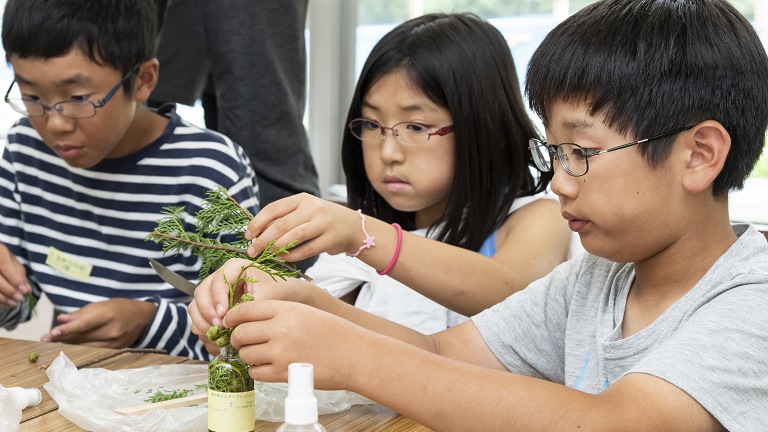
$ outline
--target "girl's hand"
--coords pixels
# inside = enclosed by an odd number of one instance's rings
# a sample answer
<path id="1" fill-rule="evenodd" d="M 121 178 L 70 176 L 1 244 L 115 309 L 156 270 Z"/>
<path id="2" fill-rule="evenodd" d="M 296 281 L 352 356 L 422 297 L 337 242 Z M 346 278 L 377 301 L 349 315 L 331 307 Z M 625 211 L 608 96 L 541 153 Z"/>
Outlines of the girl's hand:
<path id="1" fill-rule="evenodd" d="M 293 262 L 314 256 L 324 252 L 335 254 L 345 252 L 352 253 L 356 252 L 363 237 L 361 230 L 361 219 L 355 211 L 343 206 L 305 193 L 301 193 L 271 203 L 258 212 L 248 225 L 245 238 L 254 241 L 248 251 L 248 256 L 257 257 L 271 241 L 275 239 L 275 246 L 281 247 L 296 241 L 297 246 L 280 258 Z"/>

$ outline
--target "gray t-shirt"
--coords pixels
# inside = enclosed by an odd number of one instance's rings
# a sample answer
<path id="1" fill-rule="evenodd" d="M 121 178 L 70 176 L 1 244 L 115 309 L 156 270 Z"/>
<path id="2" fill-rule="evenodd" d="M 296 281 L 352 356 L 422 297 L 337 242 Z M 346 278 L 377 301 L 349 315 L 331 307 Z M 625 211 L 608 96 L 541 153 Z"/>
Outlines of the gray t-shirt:
<path id="1" fill-rule="evenodd" d="M 624 339 L 621 330 L 628 291 L 635 276 L 634 265 L 611 262 L 588 254 L 562 264 L 546 277 L 533 283 L 525 289 L 471 319 L 496 357 L 512 372 L 540 378 L 593 394 L 599 393 L 626 374 L 639 372 L 657 376 L 675 385 L 690 395 L 732 432 L 768 430 L 768 242 L 755 228 L 748 225 L 734 225 L 733 229 L 739 239 L 688 293 L 671 306 L 648 327 Z"/>

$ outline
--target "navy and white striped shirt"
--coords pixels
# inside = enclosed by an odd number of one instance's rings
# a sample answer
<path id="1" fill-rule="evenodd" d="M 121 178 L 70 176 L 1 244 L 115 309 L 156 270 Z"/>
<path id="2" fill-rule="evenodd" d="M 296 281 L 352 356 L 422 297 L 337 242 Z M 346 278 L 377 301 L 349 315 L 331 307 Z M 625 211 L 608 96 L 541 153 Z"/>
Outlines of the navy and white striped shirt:
<path id="1" fill-rule="evenodd" d="M 25 267 L 35 296 L 45 293 L 58 313 L 70 313 L 90 303 L 115 298 L 124 298 L 154 302 L 157 306 L 156 315 L 135 346 L 164 349 L 170 354 L 203 360 L 210 358 L 200 340 L 190 332 L 191 323 L 187 313 L 187 303 L 192 299 L 162 281 L 148 265 L 148 258 L 154 258 L 191 280 L 196 280 L 201 261 L 190 253 L 164 255 L 160 245 L 144 239 L 153 230 L 165 206 L 186 206 L 189 231 L 194 229 L 192 216 L 198 211 L 207 191 L 222 185 L 236 201 L 255 214 L 259 209 L 256 180 L 248 159 L 241 147 L 222 135 L 190 125 L 171 112 L 168 124 L 162 136 L 136 153 L 121 158 L 104 160 L 90 169 L 73 168 L 49 149 L 25 117 L 10 129 L 0 168 L 0 239 Z M 81 281 L 45 264 L 52 247 L 93 268 L 86 281 Z M 23 304 L 15 308 L 0 308 L 0 326 L 10 329 L 31 318 L 29 310 Z"/>

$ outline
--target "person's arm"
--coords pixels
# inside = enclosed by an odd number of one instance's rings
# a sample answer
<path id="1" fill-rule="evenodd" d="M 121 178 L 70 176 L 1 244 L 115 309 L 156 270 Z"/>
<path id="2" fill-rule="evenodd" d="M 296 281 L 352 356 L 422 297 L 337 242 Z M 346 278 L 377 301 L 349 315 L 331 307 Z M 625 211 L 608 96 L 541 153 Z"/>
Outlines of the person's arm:
<path id="1" fill-rule="evenodd" d="M 201 283 L 189 311 L 195 326 L 206 330 L 211 323 L 234 328 L 232 342 L 245 362 L 251 364 L 250 373 L 255 380 L 285 382 L 288 364 L 298 361 L 314 363 L 316 372 L 315 381 L 318 388 L 352 390 L 437 430 L 575 430 L 580 426 L 582 430 L 716 431 L 722 428 L 694 399 L 668 382 L 646 374 L 631 374 L 619 380 L 600 395 L 591 395 L 545 380 L 509 373 L 492 352 L 472 321 L 433 335 L 424 335 L 345 304 L 303 280 L 270 281 L 237 285 L 236 296 L 251 290 L 257 298 L 226 311 L 228 289 L 223 276 L 233 279 L 246 260 L 230 260 L 221 269 Z M 254 270 L 247 275 L 257 280 L 264 275 Z"/>
<path id="2" fill-rule="evenodd" d="M 245 303 L 232 309 L 223 321 L 226 326 L 236 326 L 231 339 L 244 361 L 251 364 L 250 373 L 256 380 L 282 382 L 287 378 L 287 365 L 296 361 L 311 362 L 315 367 L 316 388 L 352 390 L 436 430 L 485 430 L 530 431 L 565 430 L 614 431 L 718 431 L 723 429 L 695 400 L 669 383 L 649 375 L 633 374 L 621 379 L 600 395 L 591 395 L 543 380 L 509 373 L 494 356 L 471 321 L 424 339 L 429 343 L 416 346 L 370 331 L 341 318 L 306 305 L 290 302 L 266 300 Z"/>
<path id="3" fill-rule="evenodd" d="M 398 258 L 388 275 L 427 297 L 450 309 L 465 315 L 473 315 L 526 287 L 529 283 L 545 275 L 566 258 L 571 235 L 555 201 L 544 199 L 524 206 L 509 217 L 499 231 L 496 254 L 490 259 L 477 253 L 404 232 Z M 303 193 L 275 202 L 265 207 L 250 223 L 246 237 L 254 239 L 250 254 L 254 254 L 272 240 L 282 245 L 295 241 L 301 244 L 284 259 L 296 261 L 325 251 L 332 254 L 358 252 L 364 237 L 361 218 L 356 211 Z M 379 271 L 385 269 L 393 258 L 397 244 L 396 228 L 384 222 L 366 215 L 364 228 L 374 239 L 376 246 L 360 250 L 358 258 Z"/>
<path id="4" fill-rule="evenodd" d="M 344 304 L 303 281 L 295 280 L 238 285 L 236 296 L 249 289 L 257 296 L 256 300 L 244 303 L 227 312 L 221 302 L 227 302 L 228 289 L 220 273 L 203 280 L 189 309 L 196 326 L 206 329 L 212 319 L 226 327 L 235 327 L 231 341 L 240 351 L 241 359 L 253 365 L 249 371 L 256 380 L 285 382 L 288 364 L 298 361 L 314 363 L 317 388 L 347 389 L 363 395 L 436 430 L 504 430 L 537 431 L 542 430 L 643 431 L 717 431 L 723 428 L 688 394 L 664 380 L 646 374 L 634 373 L 621 378 L 600 395 L 591 395 L 545 380 L 509 373 L 493 353 L 473 322 L 468 322 L 431 336 L 421 334 Z M 241 268 L 246 260 L 230 260 L 221 270 L 226 276 Z M 572 276 L 574 265 L 560 272 Z M 533 296 L 536 291 L 527 290 L 520 294 Z M 248 275 L 258 280 L 259 273 L 255 271 Z M 550 296 L 546 302 L 558 301 Z"/>
<path id="5" fill-rule="evenodd" d="M 436 345 L 442 349 L 437 354 L 466 358 L 469 351 L 474 359 L 474 365 L 435 356 L 390 340 L 381 340 L 367 348 L 355 361 L 348 388 L 382 404 L 435 430 L 454 430 L 559 431 L 574 430 L 607 431 L 716 431 L 723 429 L 699 404 L 683 391 L 660 379 L 647 375 L 631 375 L 624 378 L 599 395 L 592 395 L 539 379 L 488 369 L 478 362 L 488 350 L 470 322 L 436 337 Z"/>
<path id="6" fill-rule="evenodd" d="M 362 310 L 334 297 L 326 291 L 302 279 L 293 279 L 274 281 L 267 274 L 250 267 L 245 275 L 257 283 L 239 283 L 233 295 L 237 302 L 245 292 L 254 295 L 254 303 L 276 299 L 305 304 L 333 314 L 367 329 L 407 341 L 412 344 L 425 348 L 429 348 L 430 340 L 422 334 L 411 329 Z M 222 327 L 229 303 L 229 288 L 225 281 L 225 276 L 229 284 L 235 285 L 235 279 L 242 268 L 249 265 L 250 261 L 242 259 L 231 259 L 199 284 L 195 292 L 195 299 L 189 306 L 188 310 L 192 323 L 192 331 L 204 339 L 209 328 L 214 325 Z M 216 353 L 216 348 L 208 346 L 209 352 Z"/>

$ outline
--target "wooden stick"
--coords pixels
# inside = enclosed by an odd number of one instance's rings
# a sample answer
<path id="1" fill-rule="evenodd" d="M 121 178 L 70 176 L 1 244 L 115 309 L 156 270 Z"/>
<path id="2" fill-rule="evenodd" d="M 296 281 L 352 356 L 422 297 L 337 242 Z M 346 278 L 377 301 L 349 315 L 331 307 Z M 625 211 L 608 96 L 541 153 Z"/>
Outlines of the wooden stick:
<path id="1" fill-rule="evenodd" d="M 114 412 L 126 415 L 138 415 L 153 409 L 160 408 L 173 408 L 193 405 L 207 401 L 207 393 L 195 395 L 165 401 L 145 404 L 115 409 Z"/>

